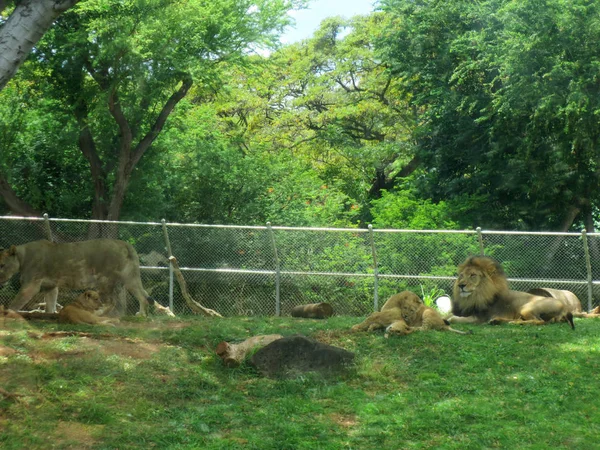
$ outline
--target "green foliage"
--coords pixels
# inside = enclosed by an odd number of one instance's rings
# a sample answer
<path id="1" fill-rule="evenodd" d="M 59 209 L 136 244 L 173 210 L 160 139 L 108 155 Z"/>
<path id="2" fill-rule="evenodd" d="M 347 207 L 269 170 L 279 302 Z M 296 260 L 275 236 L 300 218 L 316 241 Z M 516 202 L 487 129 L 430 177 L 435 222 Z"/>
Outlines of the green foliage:
<path id="1" fill-rule="evenodd" d="M 533 0 L 438 1 L 382 0 L 379 11 L 361 18 L 328 17 L 309 40 L 281 47 L 276 36 L 291 19 L 285 11 L 304 6 L 301 0 L 236 1 L 97 0 L 82 2 L 62 15 L 0 97 L 0 170 L 19 197 L 37 209 L 55 216 L 88 217 L 90 208 L 98 218 L 116 217 L 121 200 L 125 219 L 168 218 L 172 221 L 346 227 L 365 226 L 408 228 L 576 229 L 584 225 L 591 232 L 598 214 L 600 184 L 597 174 L 600 52 L 593 43 L 600 40 L 599 1 Z M 163 111 L 170 119 L 157 128 Z"/>
<path id="2" fill-rule="evenodd" d="M 371 201 L 372 205 L 371 213 L 373 217 L 373 225 L 379 228 L 414 229 L 414 230 L 425 229 L 458 229 L 459 225 L 450 219 L 452 213 L 444 201 L 435 204 L 430 200 L 422 200 L 415 196 L 412 192 L 399 190 L 392 192 L 382 191 L 382 198 Z"/>
<path id="3" fill-rule="evenodd" d="M 431 196 L 434 201 L 446 200 L 451 208 L 468 205 L 468 215 L 457 218 L 464 225 L 500 228 L 568 229 L 577 215 L 590 227 L 595 211 L 592 206 L 599 193 L 595 170 L 597 155 L 598 128 L 590 125 L 596 122 L 598 85 L 595 80 L 600 57 L 597 47 L 586 44 L 597 40 L 600 30 L 597 20 L 599 2 L 554 0 L 458 2 L 387 0 L 382 2 L 383 10 L 394 19 L 377 41 L 380 55 L 391 67 L 396 76 L 403 79 L 421 113 L 420 125 L 417 131 L 418 153 L 428 171 L 421 185 L 422 195 Z"/>
<path id="4" fill-rule="evenodd" d="M 440 297 L 446 294 L 445 290 L 437 287 L 433 287 L 426 292 L 421 284 L 421 297 L 425 305 L 429 307 L 436 307 L 435 300 Z"/>
<path id="5" fill-rule="evenodd" d="M 44 166 L 50 163 L 49 159 L 75 159 L 76 144 L 89 165 L 91 178 L 77 195 L 84 198 L 88 206 L 69 205 L 70 216 L 88 216 L 91 202 L 95 217 L 118 219 L 124 195 L 137 164 L 163 129 L 166 120 L 192 83 L 197 83 L 199 92 L 217 91 L 222 84 L 221 76 L 224 63 L 235 65 L 244 61 L 248 52 L 273 46 L 280 31 L 291 19 L 286 13 L 291 8 L 301 6 L 303 2 L 293 0 L 225 1 L 216 3 L 199 0 L 182 2 L 170 0 L 100 0 L 81 3 L 61 16 L 53 27 L 38 44 L 13 83 L 25 82 L 35 95 L 46 101 L 47 109 L 32 113 L 43 117 L 44 129 L 51 136 L 64 134 L 71 154 L 67 155 L 57 139 L 49 140 L 58 158 L 36 151 L 36 164 Z M 19 192 L 24 200 L 39 210 L 45 210 L 56 215 L 59 211 L 51 200 L 61 197 L 68 188 L 61 186 L 51 186 L 36 196 L 35 189 Z M 27 129 L 17 129 L 16 117 L 5 124 L 17 136 L 9 143 L 11 152 L 20 155 L 24 150 L 19 140 L 31 140 L 36 137 Z M 8 159 L 2 170 L 16 187 L 21 179 L 21 167 Z M 156 193 L 155 204 L 169 194 L 157 190 L 159 168 L 154 167 L 153 176 L 144 179 L 152 187 L 147 193 Z M 43 176 L 67 179 L 63 174 L 43 171 Z M 83 158 L 71 164 L 78 166 L 77 173 L 82 175 Z M 135 214 L 148 211 L 140 208 Z"/>

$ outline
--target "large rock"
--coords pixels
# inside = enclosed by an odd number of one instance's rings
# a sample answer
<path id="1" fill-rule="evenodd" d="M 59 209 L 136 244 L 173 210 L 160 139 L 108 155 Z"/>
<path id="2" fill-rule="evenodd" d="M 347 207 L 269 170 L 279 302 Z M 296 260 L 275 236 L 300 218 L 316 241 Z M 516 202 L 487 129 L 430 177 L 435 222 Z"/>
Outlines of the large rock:
<path id="1" fill-rule="evenodd" d="M 257 351 L 251 358 L 251 363 L 264 375 L 270 377 L 293 377 L 306 372 L 319 372 L 325 374 L 334 374 L 342 372 L 354 362 L 354 353 L 348 351 L 341 348 L 328 345 L 301 335 L 296 335 L 282 338 L 274 341 Z"/>

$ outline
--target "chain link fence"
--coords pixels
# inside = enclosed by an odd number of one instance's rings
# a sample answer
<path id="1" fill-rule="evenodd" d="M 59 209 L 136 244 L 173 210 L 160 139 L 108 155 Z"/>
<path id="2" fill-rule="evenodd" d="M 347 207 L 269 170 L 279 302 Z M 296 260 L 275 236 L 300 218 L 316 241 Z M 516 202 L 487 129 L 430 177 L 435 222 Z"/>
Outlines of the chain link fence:
<path id="1" fill-rule="evenodd" d="M 538 287 L 570 290 L 579 297 L 585 310 L 596 306 L 600 293 L 600 234 L 572 233 L 533 233 L 471 230 L 459 231 L 304 228 L 261 226 L 236 226 L 169 223 L 113 222 L 44 218 L 5 217 L 0 217 L 0 248 L 48 238 L 58 242 L 72 242 L 98 237 L 114 237 L 131 243 L 139 253 L 144 286 L 153 298 L 180 315 L 190 314 L 169 264 L 170 253 L 176 257 L 191 294 L 198 302 L 226 316 L 253 316 L 288 315 L 294 306 L 325 301 L 331 303 L 338 315 L 363 316 L 379 308 L 391 294 L 407 289 L 429 298 L 451 293 L 457 265 L 471 255 L 484 254 L 501 261 L 514 290 L 525 290 Z M 0 290 L 0 304 L 8 305 L 20 287 L 17 275 Z M 59 303 L 66 303 L 78 293 L 59 292 Z M 137 302 L 128 297 L 128 312 L 137 311 Z"/>

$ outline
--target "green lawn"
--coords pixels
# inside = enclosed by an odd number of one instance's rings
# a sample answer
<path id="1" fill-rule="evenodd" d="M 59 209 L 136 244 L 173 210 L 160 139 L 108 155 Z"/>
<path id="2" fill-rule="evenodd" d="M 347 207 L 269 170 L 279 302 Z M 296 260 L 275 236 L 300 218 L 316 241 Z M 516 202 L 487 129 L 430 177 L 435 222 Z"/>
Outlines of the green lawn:
<path id="1" fill-rule="evenodd" d="M 575 332 L 564 323 L 540 327 L 506 326 L 455 326 L 475 334 L 466 336 L 440 332 L 414 333 L 408 336 L 385 339 L 382 334 L 350 333 L 349 328 L 361 319 L 337 316 L 324 322 L 290 318 L 158 319 L 125 321 L 119 328 L 98 328 L 37 323 L 27 328 L 0 322 L 0 387 L 20 397 L 6 398 L 0 394 L 0 448 L 7 449 L 89 448 L 98 449 L 168 448 L 179 449 L 407 449 L 430 448 L 457 449 L 508 448 L 553 449 L 600 448 L 600 319 L 577 319 Z M 326 379 L 311 375 L 292 380 L 273 380 L 260 377 L 248 366 L 228 370 L 213 351 L 220 340 L 241 340 L 254 334 L 291 334 L 300 333 L 357 353 L 357 368 L 341 378 Z M 73 337 L 39 339 L 43 331 L 74 330 L 94 333 L 99 338 Z"/>

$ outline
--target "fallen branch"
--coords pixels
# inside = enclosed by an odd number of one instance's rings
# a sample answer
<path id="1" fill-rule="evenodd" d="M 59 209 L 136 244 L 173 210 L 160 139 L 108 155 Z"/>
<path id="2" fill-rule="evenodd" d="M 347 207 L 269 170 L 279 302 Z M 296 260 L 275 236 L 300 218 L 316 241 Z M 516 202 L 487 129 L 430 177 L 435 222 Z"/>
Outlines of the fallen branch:
<path id="1" fill-rule="evenodd" d="M 49 313 L 34 311 L 21 311 L 17 313 L 23 318 L 27 320 L 51 320 L 56 321 L 58 318 L 58 313 Z"/>
<path id="2" fill-rule="evenodd" d="M 225 341 L 219 343 L 216 348 L 217 355 L 220 356 L 226 366 L 231 367 L 238 367 L 252 350 L 258 347 L 263 347 L 278 339 L 282 338 L 284 336 L 277 334 L 273 334 L 271 335 L 260 335 L 249 338 L 238 344 L 231 344 Z"/>
<path id="3" fill-rule="evenodd" d="M 15 400 L 20 397 L 22 397 L 22 395 L 9 392 L 2 388 L 0 388 L 0 394 L 4 396 L 4 397 L 8 399 Z"/>
<path id="4" fill-rule="evenodd" d="M 194 313 L 198 314 L 202 314 L 206 316 L 213 317 L 222 317 L 219 313 L 211 309 L 205 308 L 199 303 L 194 300 L 188 291 L 186 282 L 184 278 L 178 265 L 177 260 L 173 255 L 169 259 L 173 267 L 174 272 L 180 286 L 181 292 L 188 306 Z"/>

